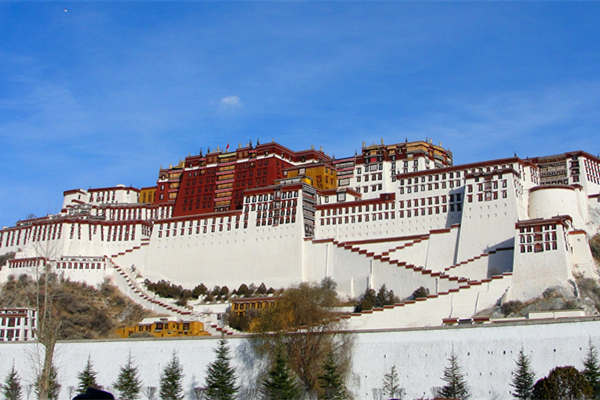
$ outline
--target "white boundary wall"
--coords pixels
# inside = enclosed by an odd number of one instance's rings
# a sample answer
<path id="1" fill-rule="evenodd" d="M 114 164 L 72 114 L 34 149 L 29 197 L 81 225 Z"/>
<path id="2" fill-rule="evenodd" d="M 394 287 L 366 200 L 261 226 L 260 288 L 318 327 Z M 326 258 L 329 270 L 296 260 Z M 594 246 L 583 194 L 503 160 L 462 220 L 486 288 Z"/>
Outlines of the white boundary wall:
<path id="1" fill-rule="evenodd" d="M 407 389 L 408 399 L 430 395 L 430 388 L 441 385 L 440 378 L 450 352 L 454 349 L 468 381 L 474 399 L 511 399 L 508 390 L 515 359 L 522 345 L 530 358 L 538 380 L 556 366 L 573 365 L 580 370 L 590 338 L 595 346 L 600 347 L 600 320 L 595 321 L 516 325 L 377 332 L 355 334 L 352 371 L 347 384 L 357 399 L 380 400 L 383 375 L 395 364 L 399 372 L 400 384 Z M 215 337 L 208 339 L 87 341 L 58 343 L 56 355 L 56 364 L 62 389 L 60 400 L 68 399 L 68 389 L 77 385 L 77 375 L 83 368 L 89 355 L 98 373 L 98 382 L 112 390 L 111 386 L 117 377 L 119 369 L 131 352 L 145 386 L 158 386 L 160 373 L 175 350 L 183 364 L 186 399 L 191 399 L 190 390 L 192 386 L 201 386 L 204 381 L 207 364 L 215 359 L 213 351 L 217 344 Z M 0 377 L 5 377 L 12 365 L 13 361 L 25 387 L 31 383 L 34 373 L 35 344 L 3 343 L 0 347 Z M 231 337 L 228 341 L 243 389 L 255 383 L 258 375 L 265 370 L 265 364 L 254 357 L 247 339 Z M 241 396 L 249 400 L 254 397 Z M 32 392 L 29 399 L 35 398 Z"/>

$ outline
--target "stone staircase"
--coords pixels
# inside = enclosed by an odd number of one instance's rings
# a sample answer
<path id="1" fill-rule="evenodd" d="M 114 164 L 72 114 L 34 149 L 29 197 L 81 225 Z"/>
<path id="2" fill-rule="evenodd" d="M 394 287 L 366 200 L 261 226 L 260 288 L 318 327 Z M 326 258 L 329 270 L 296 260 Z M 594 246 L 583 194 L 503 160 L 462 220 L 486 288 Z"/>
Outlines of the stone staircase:
<path id="1" fill-rule="evenodd" d="M 421 237 L 413 240 L 407 243 L 397 246 L 386 251 L 381 253 L 381 256 L 389 257 L 391 253 L 395 253 L 396 255 L 402 251 L 414 246 L 429 239 L 429 234 L 428 234 Z M 398 257 L 393 257 L 396 258 Z"/>
<path id="2" fill-rule="evenodd" d="M 328 240 L 337 247 L 365 257 L 367 259 L 371 259 L 388 265 L 393 268 L 399 268 L 413 274 L 416 274 L 426 279 L 430 278 L 438 281 L 438 286 L 439 290 L 448 290 L 457 288 L 462 284 L 466 284 L 472 281 L 464 277 L 450 275 L 444 272 L 433 271 L 424 267 L 393 259 L 388 256 L 371 252 L 343 242 L 339 242 L 333 239 Z M 319 242 L 323 243 L 323 238 Z"/>
<path id="3" fill-rule="evenodd" d="M 105 257 L 107 266 L 112 267 L 116 273 L 113 275 L 115 283 L 120 290 L 136 303 L 157 313 L 163 314 L 180 318 L 198 320 L 203 322 L 205 331 L 212 335 L 222 335 L 245 334 L 232 328 L 223 326 L 220 322 L 209 316 L 194 312 L 193 307 L 189 306 L 182 307 L 175 304 L 173 300 L 160 297 L 146 289 L 143 284 L 144 278 L 140 277 L 132 276 L 130 272 L 118 263 L 119 259 L 148 245 L 150 241 L 145 241 L 139 245 L 113 255 Z M 140 272 L 131 272 L 138 275 Z"/>
<path id="4" fill-rule="evenodd" d="M 420 327 L 437 326 L 443 325 L 446 321 L 471 318 L 477 312 L 495 305 L 505 294 L 510 286 L 512 276 L 511 272 L 476 281 L 464 282 L 457 288 L 413 300 L 409 300 L 395 304 L 344 316 L 340 319 L 346 320 L 345 328 L 351 330 L 362 330 L 395 329 Z"/>
<path id="5" fill-rule="evenodd" d="M 487 278 L 490 270 L 487 263 L 497 263 L 498 260 L 494 261 L 493 257 L 501 252 L 512 251 L 515 249 L 511 247 L 507 247 L 486 252 L 462 261 L 453 265 L 444 268 L 444 272 L 448 274 L 465 276 L 469 276 L 476 279 Z M 492 275 L 495 272 L 491 272 Z"/>

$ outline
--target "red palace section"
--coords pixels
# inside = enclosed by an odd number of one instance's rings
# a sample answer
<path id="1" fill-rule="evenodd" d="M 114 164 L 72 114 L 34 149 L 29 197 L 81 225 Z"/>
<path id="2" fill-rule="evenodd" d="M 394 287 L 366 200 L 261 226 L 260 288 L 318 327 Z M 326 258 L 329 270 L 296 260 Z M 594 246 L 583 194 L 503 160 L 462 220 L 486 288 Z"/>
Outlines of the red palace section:
<path id="1" fill-rule="evenodd" d="M 173 217 L 235 210 L 242 208 L 243 194 L 246 190 L 273 185 L 275 181 L 284 177 L 284 170 L 298 163 L 314 160 L 321 161 L 331 161 L 330 157 L 320 151 L 310 150 L 296 152 L 274 142 L 253 147 L 245 147 L 229 152 L 214 152 L 187 157 L 183 166 L 161 171 L 157 185 L 156 203 L 168 203 L 175 202 Z"/>

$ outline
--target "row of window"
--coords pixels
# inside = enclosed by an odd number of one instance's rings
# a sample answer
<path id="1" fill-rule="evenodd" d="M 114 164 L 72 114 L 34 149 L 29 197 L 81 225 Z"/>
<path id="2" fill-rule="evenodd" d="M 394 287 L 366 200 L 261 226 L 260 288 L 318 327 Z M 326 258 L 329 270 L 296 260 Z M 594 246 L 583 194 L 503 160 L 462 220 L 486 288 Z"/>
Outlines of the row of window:
<path id="1" fill-rule="evenodd" d="M 225 217 L 216 217 L 193 220 L 169 223 L 159 224 L 158 238 L 163 238 L 163 231 L 165 237 L 176 237 L 178 234 L 178 230 L 180 236 L 184 236 L 187 229 L 187 234 L 191 236 L 195 230 L 195 234 L 208 233 L 210 227 L 210 232 L 221 232 L 225 230 L 230 231 L 232 227 L 233 216 L 229 216 Z M 239 229 L 240 223 L 240 215 L 235 215 L 235 229 Z"/>
<path id="2" fill-rule="evenodd" d="M 33 267 L 42 265 L 43 261 L 42 258 L 33 258 L 35 259 L 18 260 L 14 260 L 14 259 L 9 261 L 9 267 L 12 268 L 18 268 Z"/>
<path id="3" fill-rule="evenodd" d="M 1 318 L 0 319 L 0 326 L 7 327 L 18 327 L 22 325 L 27 327 L 28 321 L 28 317 L 3 317 Z"/>
<path id="4" fill-rule="evenodd" d="M 451 180 L 447 182 L 443 181 L 440 183 L 417 184 L 412 186 L 400 187 L 399 192 L 400 194 L 411 193 L 413 192 L 416 193 L 420 191 L 429 191 L 441 189 L 445 189 L 449 188 L 451 189 L 461 187 L 461 180 Z"/>
<path id="5" fill-rule="evenodd" d="M 423 183 L 428 182 L 440 181 L 445 181 L 447 178 L 451 180 L 455 178 L 461 178 L 461 171 L 452 172 L 439 174 L 431 174 L 426 176 L 424 175 L 419 177 L 407 178 L 399 180 L 399 185 L 402 186 L 406 184 L 407 186 L 413 184 Z"/>
<path id="6" fill-rule="evenodd" d="M 231 231 L 233 224 L 229 222 L 224 224 L 223 223 L 216 225 L 210 225 L 210 229 L 208 225 L 201 226 L 197 225 L 195 228 L 195 234 L 200 234 L 201 232 L 205 234 L 209 232 L 217 232 L 215 231 L 223 232 L 224 230 Z M 170 230 L 168 229 L 164 231 L 164 237 L 176 237 L 178 230 L 174 229 Z M 186 235 L 186 229 L 182 228 L 179 231 L 179 235 L 182 236 Z M 193 230 L 190 226 L 187 230 L 187 235 L 192 235 Z M 237 218 L 235 224 L 235 229 L 239 229 L 240 225 L 239 221 Z M 163 238 L 163 231 L 158 231 L 158 238 Z M 244 223 L 244 228 L 247 228 L 247 222 Z"/>
<path id="7" fill-rule="evenodd" d="M 409 201 L 406 204 L 407 208 L 398 211 L 398 218 L 406 218 L 444 213 L 451 212 L 462 212 L 462 203 L 453 203 L 427 207 L 418 207 L 419 200 L 415 199 L 413 203 Z M 349 215 L 344 217 L 344 221 L 352 223 L 357 222 L 359 223 L 363 221 L 369 222 L 368 213 L 363 218 L 362 214 L 354 215 L 355 211 L 362 213 L 362 207 L 352 207 L 351 211 L 344 213 Z M 321 225 L 328 225 L 327 221 L 329 216 L 333 216 L 332 221 L 336 220 L 335 216 L 337 215 L 336 209 L 331 210 L 323 210 L 321 217 Z M 379 211 L 384 210 L 393 210 L 394 203 L 386 203 L 385 209 L 379 203 Z M 373 215 L 383 215 L 382 219 L 387 219 L 388 212 L 383 213 L 377 213 Z M 389 212 L 389 219 L 395 219 L 395 211 Z M 420 199 L 423 206 L 425 201 L 429 204 L 430 199 Z M 377 211 L 377 207 L 373 207 L 372 211 Z M 401 207 L 404 207 L 404 202 L 401 201 Z M 413 204 L 417 208 L 410 209 Z M 377 220 L 376 216 L 370 220 Z M 364 211 L 369 212 L 368 207 Z M 342 216 L 337 219 L 341 221 Z M 436 204 L 439 204 L 439 197 Z M 436 202 L 431 198 L 432 203 Z M 342 208 L 339 214 L 342 215 Z"/>
<path id="8" fill-rule="evenodd" d="M 598 184 L 600 184 L 600 165 L 598 162 L 586 158 L 585 160 L 584 158 L 584 164 L 587 176 L 587 179 L 592 182 Z"/>
<path id="9" fill-rule="evenodd" d="M 462 193 L 458 193 L 454 194 L 450 194 L 449 196 L 444 195 L 427 197 L 403 201 L 405 200 L 399 200 L 399 208 L 405 208 L 410 208 L 414 205 L 415 206 L 422 205 L 420 206 L 431 205 L 446 204 L 448 199 L 450 203 L 458 203 L 462 202 Z"/>
<path id="10" fill-rule="evenodd" d="M 87 263 L 79 262 L 58 262 L 56 266 L 57 269 L 73 269 L 77 270 L 77 269 L 81 270 L 86 269 L 95 269 L 99 270 L 103 269 L 103 264 L 101 263 L 93 263 L 85 262 Z"/>
<path id="11" fill-rule="evenodd" d="M 345 214 L 350 214 L 359 213 L 372 211 L 378 211 L 394 209 L 396 203 L 392 202 L 387 202 L 383 203 L 368 204 L 355 206 L 348 206 L 333 208 L 328 208 L 321 211 L 321 216 L 333 216 Z"/>
<path id="12" fill-rule="evenodd" d="M 370 187 L 372 192 L 375 192 L 379 190 L 382 190 L 382 185 L 381 183 L 368 186 L 370 185 L 364 186 L 362 187 L 362 192 L 364 193 L 368 193 L 369 191 L 369 187 Z M 361 187 L 358 187 L 358 185 L 355 189 L 359 194 L 361 191 Z"/>
<path id="13" fill-rule="evenodd" d="M 462 212 L 462 203 L 450 203 L 449 205 L 443 204 L 445 205 L 437 206 L 425 207 L 403 210 L 399 210 L 399 218 L 408 218 L 429 215 L 434 215 L 445 214 L 449 212 Z"/>
<path id="14" fill-rule="evenodd" d="M 0 341 L 19 341 L 21 340 L 20 335 L 21 329 L 0 329 Z M 23 336 L 22 340 L 24 340 L 24 341 L 28 340 L 28 330 L 23 330 Z"/>
<path id="15" fill-rule="evenodd" d="M 556 224 L 544 224 L 546 225 L 523 226 L 519 228 L 519 247 L 521 253 L 538 252 L 557 250 L 557 237 Z"/>
<path id="16" fill-rule="evenodd" d="M 501 182 L 502 189 L 503 188 L 507 188 L 507 180 L 505 179 L 500 180 L 502 181 L 494 180 L 490 180 L 483 183 L 477 183 L 477 189 L 479 192 L 493 190 L 497 190 Z M 468 184 L 466 188 L 468 193 L 472 193 L 473 191 L 473 186 L 472 184 Z"/>
<path id="17" fill-rule="evenodd" d="M 520 242 L 521 244 L 530 243 L 540 242 L 547 241 L 545 242 L 552 241 L 557 241 L 557 236 L 556 231 L 547 231 L 546 233 L 524 234 L 519 234 Z"/>
<path id="18" fill-rule="evenodd" d="M 271 210 L 279 208 L 279 202 L 272 202 L 268 203 L 260 203 L 256 204 L 246 205 L 244 209 L 245 212 L 259 210 L 257 211 L 266 210 Z M 297 203 L 297 200 L 288 200 L 281 202 L 281 208 L 296 207 Z"/>
<path id="19" fill-rule="evenodd" d="M 539 243 L 527 245 L 520 245 L 520 252 L 523 253 L 539 252 L 555 250 L 557 249 L 557 242 L 548 242 L 544 243 Z"/>
<path id="20" fill-rule="evenodd" d="M 295 214 L 292 214 L 292 216 L 287 215 L 289 216 L 284 217 L 282 216 L 278 218 L 277 217 L 273 218 L 266 218 L 258 219 L 257 217 L 256 226 L 260 227 L 261 226 L 269 226 L 275 224 L 276 224 L 278 221 L 280 225 L 290 223 L 295 223 L 296 221 Z M 244 228 L 248 228 L 246 222 Z"/>
<path id="21" fill-rule="evenodd" d="M 14 231 L 10 238 L 7 234 L 5 246 L 14 246 L 16 241 L 16 246 L 20 245 L 21 231 L 24 231 L 23 238 L 23 244 L 26 244 L 30 236 L 33 236 L 33 241 L 40 241 L 60 239 L 62 231 L 62 224 L 55 224 L 51 225 L 34 226 L 33 229 L 19 230 L 15 236 Z M 113 241 L 119 240 L 135 240 L 135 229 L 133 225 L 126 225 L 125 227 L 121 225 L 113 228 Z M 69 238 L 74 240 L 76 232 L 78 240 L 81 240 L 81 224 L 71 224 L 71 228 Z M 88 229 L 88 239 L 92 241 L 92 236 L 97 234 L 98 225 L 91 225 Z M 111 232 L 112 226 L 107 226 L 107 241 L 110 241 Z M 143 229 L 146 235 L 149 235 L 152 230 L 144 225 Z M 104 227 L 100 227 L 101 240 L 104 240 Z M 0 233 L 0 247 L 2 247 L 2 233 Z"/>
<path id="22" fill-rule="evenodd" d="M 383 173 L 374 173 L 370 175 L 371 182 L 372 181 L 382 180 L 383 179 L 382 174 Z M 364 182 L 368 182 L 369 180 L 369 174 L 365 174 L 364 177 L 358 176 L 356 177 L 356 181 L 359 182 L 364 178 Z"/>
<path id="23" fill-rule="evenodd" d="M 362 214 L 345 216 L 331 217 L 320 217 L 320 225 L 330 225 L 354 223 L 359 223 L 366 222 L 382 220 L 395 219 L 395 214 L 392 210 L 392 212 L 383 212 L 367 214 Z"/>
<path id="24" fill-rule="evenodd" d="M 296 208 L 294 208 L 296 207 L 278 210 L 275 211 L 275 217 L 278 214 L 282 216 L 288 216 L 295 215 L 296 213 Z M 268 217 L 273 217 L 274 215 L 274 211 L 270 210 L 272 211 L 265 211 L 261 213 L 261 211 L 257 211 L 257 219 Z"/>
<path id="25" fill-rule="evenodd" d="M 245 203 L 253 203 L 265 201 L 271 201 L 279 198 L 279 194 L 281 194 L 281 199 L 289 199 L 298 197 L 298 191 L 285 191 L 281 192 L 277 192 L 268 194 L 262 194 L 250 196 L 246 196 Z"/>
<path id="26" fill-rule="evenodd" d="M 102 203 L 111 201 L 114 202 L 116 198 L 116 190 L 111 190 L 113 191 L 106 191 L 96 192 L 96 197 L 94 200 L 94 192 L 91 193 L 90 200 L 91 202 L 95 202 Z M 129 190 L 127 190 L 127 194 L 129 194 Z"/>
<path id="27" fill-rule="evenodd" d="M 364 170 L 364 174 L 368 174 L 369 172 L 378 171 L 376 170 L 382 171 L 383 169 L 383 163 L 376 163 L 378 164 L 365 165 Z M 357 169 L 356 167 L 356 172 L 357 176 L 363 173 L 363 169 L 362 167 L 358 167 Z"/>
<path id="28" fill-rule="evenodd" d="M 588 180 L 594 183 L 599 184 L 600 184 L 600 164 L 597 162 L 592 160 L 586 159 L 585 159 L 584 163 L 587 175 Z"/>
<path id="29" fill-rule="evenodd" d="M 92 240 L 93 236 L 98 235 L 98 229 L 99 227 L 100 241 L 124 241 L 135 240 L 135 231 L 136 233 L 135 225 L 131 225 L 107 226 L 107 227 L 96 225 L 88 226 L 88 240 Z M 77 226 L 77 239 L 81 241 L 81 224 L 73 224 L 71 226 L 70 239 L 74 239 L 75 233 L 75 225 Z"/>
<path id="30" fill-rule="evenodd" d="M 345 202 L 347 197 L 346 192 L 339 192 L 334 196 L 331 197 L 337 198 L 337 202 L 340 203 Z M 321 204 L 328 203 L 329 203 L 329 197 L 331 196 L 324 195 L 326 196 L 321 196 Z M 360 187 L 357 187 L 356 190 L 359 194 L 360 192 Z"/>
<path id="31" fill-rule="evenodd" d="M 33 241 L 45 241 L 46 239 L 51 240 L 60 239 L 62 231 L 62 224 L 55 224 L 49 225 L 46 224 L 42 225 L 36 225 L 32 227 L 23 229 L 7 231 L 8 232 L 0 232 L 0 247 L 9 247 L 21 245 L 21 240 L 24 246 L 30 239 Z"/>
<path id="32" fill-rule="evenodd" d="M 545 224 L 547 225 L 543 225 L 525 226 L 526 227 L 521 226 L 519 229 L 521 234 L 522 233 L 527 233 L 536 232 L 549 231 L 556 230 L 556 224 Z"/>
<path id="33" fill-rule="evenodd" d="M 490 201 L 499 199 L 499 194 L 498 190 L 493 192 L 489 192 L 479 193 L 477 195 L 477 201 L 479 202 L 486 201 Z M 466 198 L 468 203 L 469 203 L 473 202 L 473 198 L 474 198 L 472 194 L 467 194 Z M 507 198 L 507 191 L 502 189 L 501 194 L 502 198 L 505 199 Z"/>
<path id="34" fill-rule="evenodd" d="M 138 220 L 145 219 L 156 218 L 157 214 L 157 210 L 155 209 L 151 210 L 151 209 L 136 207 L 138 208 L 134 208 L 120 209 L 122 208 L 114 209 L 109 208 L 104 212 L 108 214 L 108 220 Z"/>

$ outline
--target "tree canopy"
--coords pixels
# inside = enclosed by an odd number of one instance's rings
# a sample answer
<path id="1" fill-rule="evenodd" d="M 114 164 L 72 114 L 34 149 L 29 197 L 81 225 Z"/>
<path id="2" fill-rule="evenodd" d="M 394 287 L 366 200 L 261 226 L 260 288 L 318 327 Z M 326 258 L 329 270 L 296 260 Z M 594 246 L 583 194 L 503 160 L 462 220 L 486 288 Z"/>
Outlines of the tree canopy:
<path id="1" fill-rule="evenodd" d="M 532 400 L 587 400 L 592 394 L 592 390 L 584 376 L 575 368 L 571 366 L 565 366 L 563 367 L 557 367 L 552 370 L 547 377 L 541 379 L 536 382 L 533 389 Z"/>
<path id="2" fill-rule="evenodd" d="M 215 361 L 211 363 L 208 367 L 205 387 L 206 387 L 205 397 L 209 400 L 234 400 L 239 389 L 236 385 L 237 378 L 234 370 L 230 365 L 230 361 L 229 350 L 225 340 L 221 339 L 215 351 L 217 357 Z"/>
<path id="3" fill-rule="evenodd" d="M 285 290 L 273 307 L 259 313 L 255 319 L 251 321 L 251 330 L 262 334 L 253 338 L 253 343 L 259 354 L 266 355 L 269 359 L 274 360 L 279 346 L 283 346 L 288 358 L 288 364 L 301 382 L 305 392 L 314 393 L 319 392 L 318 377 L 326 356 L 331 351 L 343 350 L 338 354 L 350 355 L 351 335 L 339 333 L 340 323 L 338 317 L 330 308 L 339 304 L 335 289 L 336 285 L 331 279 L 326 278 L 320 284 L 302 283 L 297 286 Z M 341 374 L 345 377 L 348 370 L 349 359 L 345 358 L 339 362 Z"/>
<path id="4" fill-rule="evenodd" d="M 530 366 L 530 362 L 523 349 L 521 347 L 516 363 L 516 370 L 512 372 L 512 381 L 510 385 L 512 389 L 511 394 L 516 398 L 520 400 L 529 400 L 532 394 L 535 376 Z"/>

